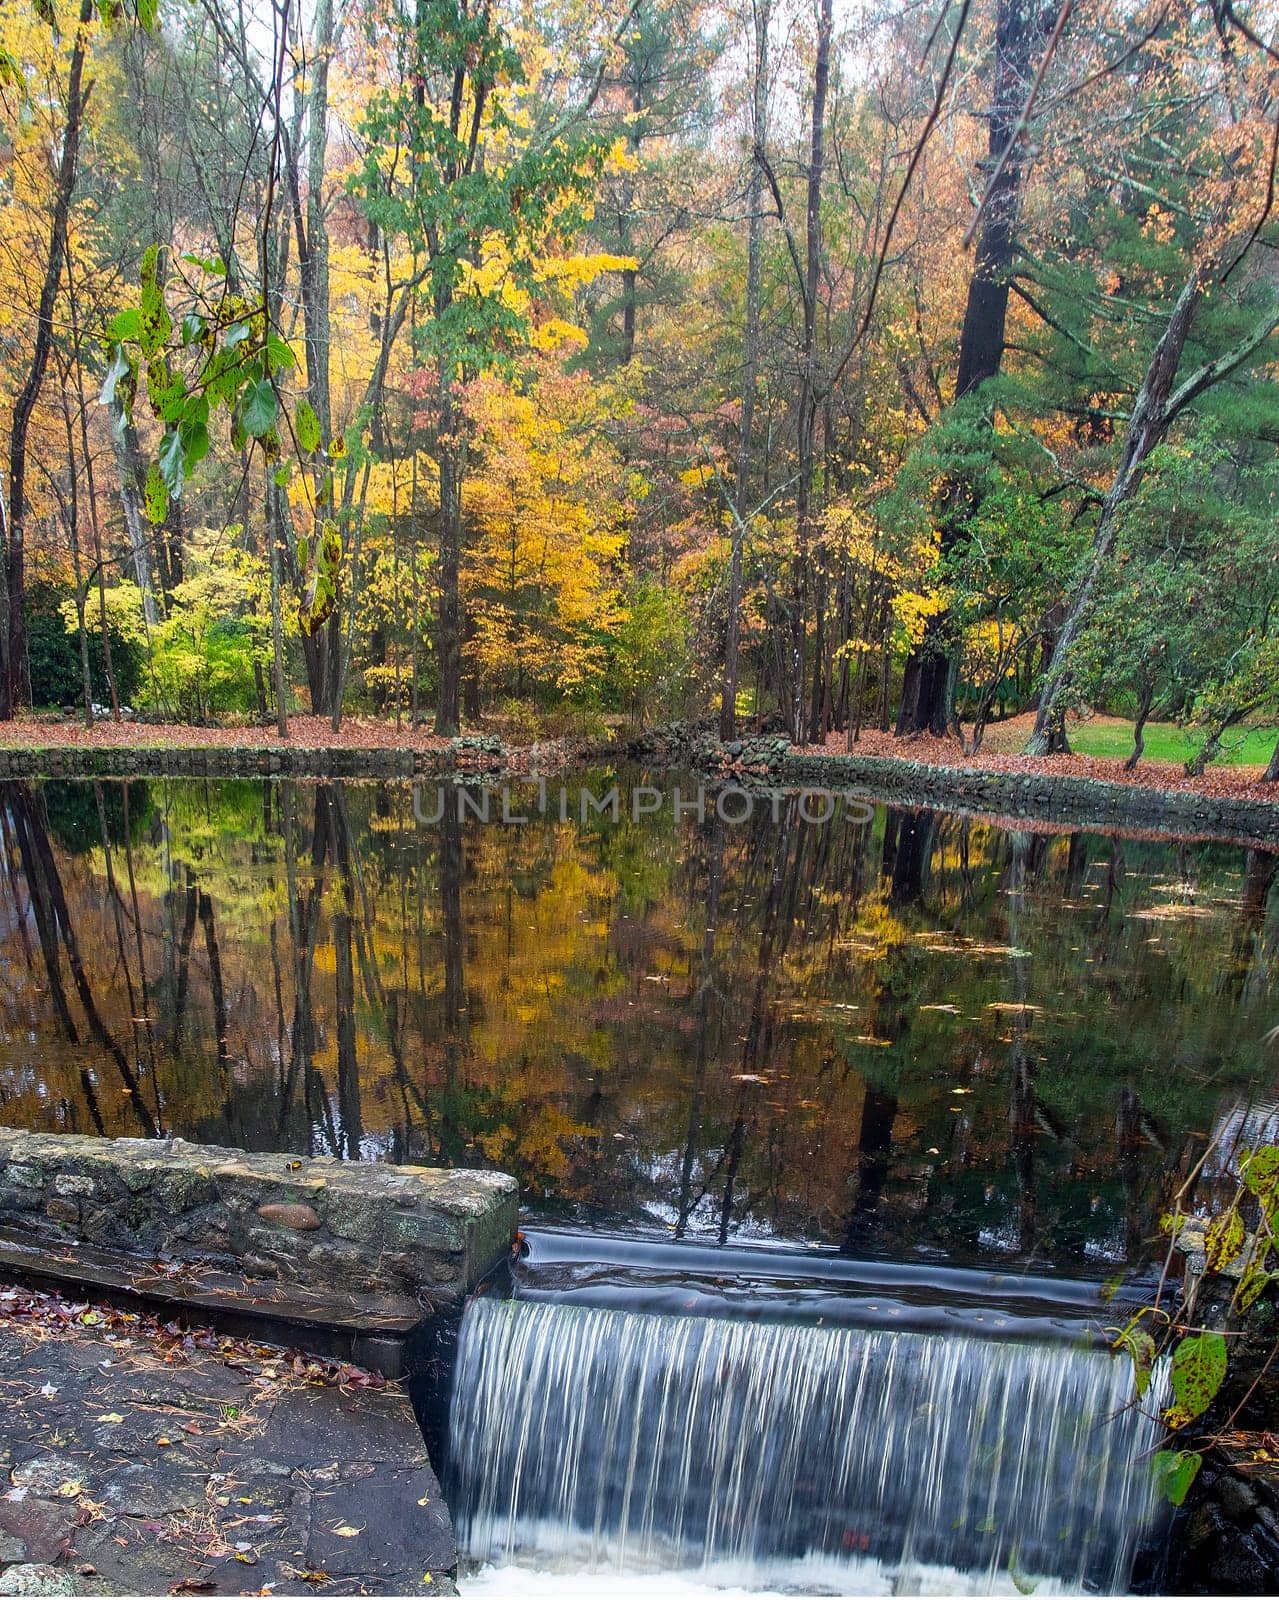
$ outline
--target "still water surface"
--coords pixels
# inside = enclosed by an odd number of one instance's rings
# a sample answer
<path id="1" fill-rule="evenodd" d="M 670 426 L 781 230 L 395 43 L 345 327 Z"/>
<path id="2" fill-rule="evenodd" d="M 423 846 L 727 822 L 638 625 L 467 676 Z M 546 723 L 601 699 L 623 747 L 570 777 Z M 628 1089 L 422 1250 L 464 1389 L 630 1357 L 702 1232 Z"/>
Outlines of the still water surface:
<path id="1" fill-rule="evenodd" d="M 530 1216 L 593 1227 L 644 1227 L 708 1242 L 800 1242 L 867 1254 L 1040 1265 L 1102 1278 L 1156 1249 L 1157 1217 L 1218 1126 L 1264 1132 L 1276 1078 L 1276 921 L 1268 900 L 1277 858 L 1231 845 L 1008 830 L 984 820 L 885 808 L 805 823 L 794 800 L 757 808 L 749 823 L 629 813 L 628 784 L 674 782 L 631 771 L 572 779 L 565 821 L 525 805 L 522 826 L 457 816 L 452 790 L 439 822 L 433 787 L 415 809 L 408 785 L 171 781 L 0 785 L 0 1123 L 135 1137 L 170 1131 L 199 1141 L 347 1157 L 497 1166 L 517 1174 Z M 622 815 L 578 819 L 577 783 L 599 792 L 622 785 Z"/>

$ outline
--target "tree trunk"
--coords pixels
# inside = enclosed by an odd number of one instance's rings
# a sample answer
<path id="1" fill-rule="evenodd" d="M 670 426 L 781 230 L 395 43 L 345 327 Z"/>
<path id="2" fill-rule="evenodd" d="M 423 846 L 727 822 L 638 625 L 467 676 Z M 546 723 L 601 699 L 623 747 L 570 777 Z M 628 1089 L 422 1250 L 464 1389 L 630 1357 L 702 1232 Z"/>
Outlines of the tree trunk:
<path id="1" fill-rule="evenodd" d="M 54 315 L 66 251 L 68 219 L 75 186 L 81 126 L 90 87 L 83 81 L 89 29 L 95 13 L 94 0 L 81 0 L 70 61 L 63 142 L 55 186 L 49 245 L 44 264 L 34 346 L 26 375 L 14 402 L 9 452 L 9 497 L 4 582 L 4 614 L 0 619 L 0 719 L 11 719 L 24 694 L 26 670 L 25 589 L 25 542 L 27 441 L 32 418 L 42 387 L 54 337 Z"/>
<path id="2" fill-rule="evenodd" d="M 769 48 L 768 31 L 771 18 L 771 0 L 755 0 L 755 48 L 752 93 L 752 165 L 747 194 L 748 228 L 741 417 L 734 480 L 735 517 L 732 521 L 729 589 L 724 668 L 721 695 L 720 736 L 723 741 L 735 739 L 738 662 L 740 639 L 743 547 L 748 509 L 753 427 L 759 366 L 762 295 L 763 184 L 760 158 L 766 148 Z"/>
<path id="3" fill-rule="evenodd" d="M 461 631 L 459 579 L 462 513 L 461 494 L 463 472 L 461 450 L 454 433 L 460 422 L 451 375 L 444 371 L 439 384 L 439 440 L 437 450 L 439 477 L 440 548 L 439 577 L 440 585 L 437 648 L 439 677 L 435 733 L 448 736 L 457 735 L 460 727 Z"/>
<path id="4" fill-rule="evenodd" d="M 994 71 L 986 168 L 997 174 L 985 200 L 966 303 L 954 397 L 957 402 L 1000 371 L 1003 357 L 1009 289 L 1016 249 L 1016 230 L 1024 165 L 1013 141 L 1020 142 L 1019 124 L 1029 88 L 1031 57 L 1047 23 L 1048 12 L 1034 0 L 998 0 Z M 949 721 L 946 619 L 940 615 L 929 618 L 924 638 L 908 657 L 897 734 L 927 731 L 942 737 Z M 941 529 L 941 550 L 944 555 L 961 540 L 967 513 L 961 485 L 950 485 L 941 492 L 946 506 Z"/>
<path id="5" fill-rule="evenodd" d="M 634 202 L 634 171 L 638 164 L 641 142 L 638 130 L 643 106 L 643 87 L 641 75 L 637 65 L 636 78 L 631 87 L 631 112 L 633 118 L 627 140 L 628 155 L 632 164 L 627 168 L 621 185 L 619 227 L 620 254 L 629 257 L 634 256 L 633 245 L 632 210 Z M 622 270 L 622 331 L 621 366 L 629 365 L 634 358 L 637 318 L 637 271 L 633 266 Z"/>
<path id="6" fill-rule="evenodd" d="M 1247 714 L 1247 708 L 1238 705 L 1221 718 L 1196 756 L 1186 763 L 1184 770 L 1188 776 L 1201 777 L 1209 763 L 1221 753 L 1221 740 L 1225 733 L 1240 723 Z"/>
<path id="7" fill-rule="evenodd" d="M 1148 455 L 1164 438 L 1176 412 L 1170 403 L 1177 371 L 1203 290 L 1203 273 L 1197 265 L 1187 279 L 1151 358 L 1129 420 L 1122 457 L 1104 502 L 1095 533 L 1088 567 L 1071 600 L 1057 636 L 1052 662 L 1045 680 L 1034 727 L 1025 753 L 1041 756 L 1060 746 L 1070 675 L 1069 653 L 1089 614 L 1097 583 L 1113 549 L 1121 507 L 1140 482 Z"/>
<path id="8" fill-rule="evenodd" d="M 124 519 L 136 581 L 141 592 L 144 617 L 149 631 L 158 624 L 158 615 L 151 578 L 147 547 L 147 536 L 142 506 L 142 488 L 145 477 L 145 466 L 135 427 L 125 419 L 122 402 L 116 397 L 111 406 L 112 433 L 120 482 L 120 493 Z"/>
<path id="9" fill-rule="evenodd" d="M 281 597 L 281 572 L 283 539 L 282 490 L 275 482 L 269 462 L 266 468 L 266 534 L 269 562 L 273 681 L 276 710 L 277 732 L 281 738 L 288 738 L 286 680 Z"/>
<path id="10" fill-rule="evenodd" d="M 334 17 L 332 0 L 315 0 L 313 59 L 307 106 L 308 162 L 304 254 L 299 250 L 299 277 L 303 303 L 308 397 L 319 422 L 322 445 L 327 446 L 333 433 L 329 376 L 330 333 L 329 278 L 329 241 L 323 189 L 327 148 L 327 103 L 329 66 L 334 44 Z"/>
<path id="11" fill-rule="evenodd" d="M 796 511 L 796 566 L 791 621 L 791 732 L 796 744 L 803 741 L 806 632 L 808 601 L 813 479 L 818 401 L 816 361 L 816 320 L 821 251 L 821 200 L 824 158 L 824 128 L 832 26 L 832 0 L 821 0 L 814 72 L 810 156 L 807 179 L 805 276 L 802 287 L 804 320 L 798 426 L 798 481 Z"/>
<path id="12" fill-rule="evenodd" d="M 1133 771 L 1139 763 L 1144 751 L 1144 728 L 1148 719 L 1153 701 L 1153 690 L 1147 689 L 1141 696 L 1134 725 L 1134 747 L 1124 765 L 1124 771 Z"/>

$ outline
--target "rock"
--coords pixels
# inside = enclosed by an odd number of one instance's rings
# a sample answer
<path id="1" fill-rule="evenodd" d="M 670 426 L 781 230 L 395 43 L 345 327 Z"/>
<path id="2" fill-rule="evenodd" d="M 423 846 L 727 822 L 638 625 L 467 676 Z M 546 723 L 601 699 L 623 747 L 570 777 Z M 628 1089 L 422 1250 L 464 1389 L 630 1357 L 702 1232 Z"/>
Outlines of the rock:
<path id="1" fill-rule="evenodd" d="M 322 1226 L 321 1219 L 312 1207 L 304 1204 L 282 1203 L 268 1203 L 257 1207 L 256 1214 L 264 1221 L 298 1231 L 310 1231 L 318 1229 Z"/>
<path id="2" fill-rule="evenodd" d="M 45 1206 L 45 1214 L 51 1219 L 57 1222 L 70 1224 L 78 1222 L 80 1214 L 78 1202 L 72 1200 L 60 1199 L 55 1198 L 48 1201 Z"/>
<path id="3" fill-rule="evenodd" d="M 1216 1484 L 1216 1497 L 1223 1511 L 1235 1522 L 1249 1521 L 1257 1503 L 1256 1491 L 1243 1480 L 1229 1473 L 1223 1473 Z"/>
<path id="4" fill-rule="evenodd" d="M 14 1486 L 38 1496 L 57 1496 L 64 1487 L 70 1489 L 72 1485 L 87 1487 L 88 1467 L 86 1462 L 66 1455 L 49 1453 L 35 1456 L 13 1467 L 10 1476 Z"/>
<path id="5" fill-rule="evenodd" d="M 53 1185 L 54 1193 L 59 1196 L 70 1197 L 88 1195 L 94 1192 L 93 1180 L 84 1176 L 68 1173 L 56 1175 Z"/>
<path id="6" fill-rule="evenodd" d="M 82 1592 L 71 1572 L 42 1564 L 19 1564 L 10 1567 L 0 1575 L 0 1596 L 72 1596 Z"/>
<path id="7" fill-rule="evenodd" d="M 10 1561 L 43 1563 L 59 1560 L 70 1547 L 74 1534 L 78 1509 L 77 1501 L 28 1498 L 19 1501 L 0 1500 L 0 1565 Z"/>

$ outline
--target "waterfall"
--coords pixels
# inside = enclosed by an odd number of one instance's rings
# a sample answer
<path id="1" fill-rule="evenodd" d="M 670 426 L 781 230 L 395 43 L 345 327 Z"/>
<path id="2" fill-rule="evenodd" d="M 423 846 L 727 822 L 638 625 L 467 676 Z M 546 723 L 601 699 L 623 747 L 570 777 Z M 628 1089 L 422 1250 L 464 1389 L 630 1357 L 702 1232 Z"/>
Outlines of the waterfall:
<path id="1" fill-rule="evenodd" d="M 938 1567 L 971 1577 L 976 1593 L 1038 1581 L 1041 1591 L 1086 1585 L 1121 1594 L 1128 1584 L 1135 1547 L 1154 1510 L 1149 1469 L 1139 1457 L 1153 1445 L 1157 1425 L 1131 1407 L 1131 1369 L 1102 1350 L 892 1330 L 829 1328 L 481 1298 L 468 1307 L 461 1329 L 450 1422 L 454 1509 L 462 1548 L 472 1559 L 499 1562 L 554 1558 L 624 1569 L 694 1569 L 747 1576 L 752 1585 L 812 1579 L 848 1584 L 837 1592 L 911 1592 L 910 1570 Z M 856 1589 L 856 1574 L 874 1571 L 875 1586 Z"/>

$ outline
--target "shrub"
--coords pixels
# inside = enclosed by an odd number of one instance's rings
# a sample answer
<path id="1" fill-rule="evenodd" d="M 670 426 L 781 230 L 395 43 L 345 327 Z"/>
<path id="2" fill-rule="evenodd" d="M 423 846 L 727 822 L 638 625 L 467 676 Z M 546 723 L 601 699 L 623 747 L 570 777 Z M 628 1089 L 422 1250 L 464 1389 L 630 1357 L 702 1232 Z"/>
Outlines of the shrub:
<path id="1" fill-rule="evenodd" d="M 37 707 L 77 705 L 83 702 L 83 680 L 73 598 L 69 587 L 42 580 L 28 585 L 26 593 L 27 644 L 32 704 Z M 113 671 L 121 702 L 132 703 L 137 696 L 144 659 L 144 647 L 137 630 L 129 630 L 119 614 L 119 607 L 112 604 L 107 618 Z M 96 603 L 91 600 L 87 621 L 92 697 L 100 703 L 109 703 L 110 691 L 105 669 L 105 654 L 96 614 Z"/>

